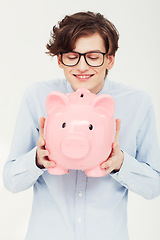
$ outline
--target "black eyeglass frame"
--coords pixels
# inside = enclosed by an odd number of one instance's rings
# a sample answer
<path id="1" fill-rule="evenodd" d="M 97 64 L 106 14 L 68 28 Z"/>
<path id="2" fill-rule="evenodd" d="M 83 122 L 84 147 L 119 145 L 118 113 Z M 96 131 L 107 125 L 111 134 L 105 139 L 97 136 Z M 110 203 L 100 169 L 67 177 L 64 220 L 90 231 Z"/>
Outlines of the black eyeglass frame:
<path id="1" fill-rule="evenodd" d="M 104 63 L 104 57 L 107 53 L 108 52 L 105 53 L 97 51 L 91 51 L 84 53 L 80 53 L 75 51 L 72 51 L 68 52 L 60 52 L 62 64 L 66 66 L 71 67 L 76 66 L 79 62 L 81 58 L 81 56 L 84 56 L 85 62 L 91 67 L 99 67 L 103 65 Z M 99 66 L 95 65 L 96 66 L 92 65 L 91 65 L 87 62 L 86 55 L 87 54 L 89 53 L 99 53 L 103 55 L 103 60 L 102 64 L 98 65 Z M 62 58 L 63 53 L 75 53 L 79 55 L 79 58 L 76 64 L 70 65 L 64 63 L 63 60 L 63 56 Z"/>

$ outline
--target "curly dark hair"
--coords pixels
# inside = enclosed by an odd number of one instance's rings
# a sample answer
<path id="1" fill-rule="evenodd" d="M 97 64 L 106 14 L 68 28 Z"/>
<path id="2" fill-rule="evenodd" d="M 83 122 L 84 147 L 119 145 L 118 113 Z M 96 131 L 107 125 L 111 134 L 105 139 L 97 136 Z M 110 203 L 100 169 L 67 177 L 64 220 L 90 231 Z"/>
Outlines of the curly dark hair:
<path id="1" fill-rule="evenodd" d="M 119 33 L 118 32 L 114 25 L 107 19 L 102 15 L 99 13 L 94 13 L 89 11 L 87 12 L 79 12 L 72 15 L 66 15 L 62 21 L 58 22 L 58 26 L 53 26 L 53 29 L 51 33 L 51 38 L 46 46 L 48 50 L 46 53 L 52 56 L 56 55 L 62 52 L 67 52 L 72 51 L 75 47 L 75 43 L 78 38 L 84 36 L 91 35 L 95 33 L 99 33 L 102 38 L 103 38 L 106 50 L 109 56 L 110 55 L 114 55 L 118 48 Z"/>

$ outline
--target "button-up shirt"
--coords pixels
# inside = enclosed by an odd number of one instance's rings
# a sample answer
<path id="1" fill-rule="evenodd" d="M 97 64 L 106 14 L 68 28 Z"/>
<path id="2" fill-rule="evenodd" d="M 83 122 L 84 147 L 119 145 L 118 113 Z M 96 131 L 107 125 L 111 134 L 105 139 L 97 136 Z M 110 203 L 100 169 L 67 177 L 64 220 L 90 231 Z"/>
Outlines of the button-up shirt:
<path id="1" fill-rule="evenodd" d="M 153 107 L 150 97 L 145 92 L 123 84 L 109 81 L 106 77 L 103 88 L 98 94 L 106 93 L 111 95 L 115 101 L 115 118 L 121 119 L 121 126 L 119 140 L 120 149 L 124 152 L 124 160 L 121 169 L 117 172 L 113 172 L 103 177 L 87 177 L 84 171 L 78 170 L 70 170 L 68 175 L 50 175 L 47 170 L 39 169 L 36 165 L 35 161 L 36 157 L 36 145 L 39 135 L 39 121 L 40 117 L 46 117 L 45 101 L 48 94 L 54 90 L 65 93 L 74 92 L 71 86 L 65 79 L 35 83 L 27 89 L 24 95 L 19 112 L 16 125 L 9 157 L 4 168 L 4 184 L 11 192 L 18 192 L 33 187 L 34 194 L 32 211 L 26 237 L 26 240 L 65 240 L 128 240 L 127 221 L 127 206 L 128 190 L 132 191 L 148 199 L 152 199 L 160 194 L 160 154 L 156 132 L 156 126 Z"/>

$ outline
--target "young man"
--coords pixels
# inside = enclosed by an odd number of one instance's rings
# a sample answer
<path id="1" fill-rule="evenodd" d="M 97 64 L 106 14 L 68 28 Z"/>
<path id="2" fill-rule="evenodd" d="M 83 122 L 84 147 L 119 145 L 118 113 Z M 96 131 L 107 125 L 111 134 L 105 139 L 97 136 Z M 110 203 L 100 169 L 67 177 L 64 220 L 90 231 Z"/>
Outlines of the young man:
<path id="1" fill-rule="evenodd" d="M 34 190 L 33 208 L 26 238 L 28 240 L 43 239 L 52 240 L 50 239 L 85 240 L 128 240 L 127 223 L 127 203 L 128 189 L 148 199 L 152 199 L 160 194 L 160 155 L 155 126 L 154 110 L 149 96 L 143 92 L 122 84 L 109 81 L 106 76 L 114 64 L 115 54 L 118 48 L 118 33 L 113 24 L 106 19 L 100 14 L 95 14 L 91 12 L 81 12 L 66 17 L 59 23 L 58 27 L 54 26 L 52 38 L 47 46 L 50 55 L 57 55 L 58 63 L 60 67 L 64 70 L 65 80 L 57 80 L 33 84 L 25 93 L 21 106 L 18 117 L 9 158 L 4 168 L 4 184 L 10 191 L 15 192 L 22 191 L 32 186 Z M 44 123 L 46 115 L 45 104 L 46 97 L 51 91 L 56 90 L 65 93 L 72 92 L 81 87 L 86 87 L 92 92 L 98 94 L 105 93 L 109 94 L 114 98 L 116 107 L 115 114 L 117 121 L 116 137 L 111 154 L 101 166 L 105 171 L 105 176 L 97 178 L 91 177 L 87 177 L 83 171 L 77 170 L 70 170 L 69 174 L 57 176 L 49 174 L 46 168 L 51 167 L 55 167 L 56 163 L 48 160 L 49 153 L 45 148 L 45 142 L 43 136 Z"/>

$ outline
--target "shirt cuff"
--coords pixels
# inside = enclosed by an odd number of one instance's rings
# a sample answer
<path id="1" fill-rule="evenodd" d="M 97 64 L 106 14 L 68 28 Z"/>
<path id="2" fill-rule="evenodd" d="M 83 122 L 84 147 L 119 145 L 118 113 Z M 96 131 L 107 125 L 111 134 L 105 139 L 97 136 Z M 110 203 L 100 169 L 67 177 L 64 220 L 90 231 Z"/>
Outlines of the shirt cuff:
<path id="1" fill-rule="evenodd" d="M 137 160 L 136 159 L 125 152 L 123 152 L 124 154 L 124 158 L 123 163 L 119 171 L 115 173 L 113 171 L 110 175 L 122 185 L 128 189 L 133 190 L 135 186 L 134 179 L 132 175 L 133 168 L 134 170 L 137 164 Z"/>
<path id="2" fill-rule="evenodd" d="M 36 162 L 36 153 L 37 147 L 33 148 L 30 152 L 27 153 L 27 159 L 26 164 L 27 164 L 26 168 L 30 174 L 34 179 L 36 179 L 45 172 L 44 171 L 44 170 L 37 167 Z"/>

